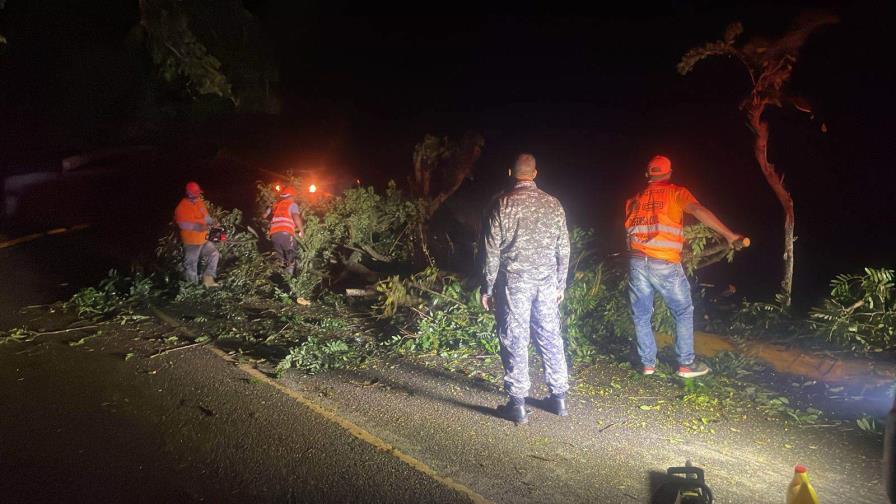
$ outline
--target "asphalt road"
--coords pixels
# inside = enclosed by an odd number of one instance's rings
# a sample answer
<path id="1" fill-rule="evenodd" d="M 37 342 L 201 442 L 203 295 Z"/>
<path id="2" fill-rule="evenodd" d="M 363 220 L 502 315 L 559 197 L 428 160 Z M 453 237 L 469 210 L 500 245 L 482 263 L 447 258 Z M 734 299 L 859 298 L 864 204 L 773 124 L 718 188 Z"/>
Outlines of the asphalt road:
<path id="1" fill-rule="evenodd" d="M 570 417 L 561 418 L 549 413 L 537 399 L 528 406 L 532 413 L 528 425 L 517 427 L 495 416 L 494 409 L 503 397 L 493 384 L 444 370 L 438 359 L 423 360 L 402 358 L 370 362 L 362 369 L 308 376 L 289 372 L 286 383 L 361 424 L 407 452 L 427 462 L 443 474 L 467 483 L 487 498 L 497 503 L 643 503 L 672 504 L 673 500 L 654 499 L 668 468 L 690 462 L 703 469 L 718 503 L 782 504 L 795 463 L 806 464 L 822 503 L 886 503 L 880 479 L 881 441 L 848 426 L 796 426 L 758 414 L 744 418 L 720 418 L 701 431 L 686 427 L 701 413 L 682 403 L 667 380 L 657 376 L 629 379 L 630 369 L 604 363 L 578 373 L 570 401 Z M 533 365 L 534 398 L 546 396 L 546 390 Z"/>
<path id="2" fill-rule="evenodd" d="M 205 349 L 195 348 L 152 358 L 159 340 L 144 340 L 145 332 L 164 330 L 161 322 L 93 337 L 82 345 L 70 346 L 83 334 L 66 334 L 0 346 L 0 494 L 6 502 L 99 502 L 122 501 L 165 502 L 460 502 L 468 499 L 392 455 L 363 441 L 263 381 L 257 380 Z M 686 427 L 700 413 L 676 400 L 664 379 L 626 380 L 631 370 L 603 363 L 577 375 L 569 418 L 561 419 L 531 404 L 534 414 L 528 426 L 516 427 L 493 414 L 502 397 L 495 386 L 412 359 L 373 361 L 361 369 L 308 376 L 292 373 L 279 382 L 362 427 L 445 476 L 496 502 L 601 503 L 650 502 L 666 468 L 690 460 L 703 469 L 719 503 L 781 503 L 795 463 L 805 463 L 824 502 L 885 503 L 880 480 L 880 440 L 852 428 L 794 425 L 761 417 L 718 419 L 707 433 Z M 73 285 L 58 286 L 79 274 L 86 278 L 99 273 L 86 236 L 71 235 L 0 251 L 0 276 L 14 273 L 17 282 L 0 297 L 4 313 L 16 306 L 48 302 Z M 62 258 L 48 271 L 42 260 Z M 544 387 L 536 378 L 536 398 Z"/>
<path id="3" fill-rule="evenodd" d="M 361 440 L 267 384 L 258 381 L 201 347 L 151 358 L 154 343 L 141 340 L 141 331 L 98 335 L 75 347 L 69 344 L 92 331 L 39 337 L 35 342 L 0 344 L 0 502 L 466 502 L 470 500 L 383 450 Z M 91 254 L 89 235 L 71 235 L 36 241 L 19 247 L 0 250 L 0 278 L 6 278 L 0 305 L 6 327 L 32 317 L 32 327 L 52 328 L 55 321 L 38 310 L 17 314 L 18 306 L 51 302 L 74 288 L 73 279 L 89 279 L 99 273 L 96 266 L 107 254 Z"/>

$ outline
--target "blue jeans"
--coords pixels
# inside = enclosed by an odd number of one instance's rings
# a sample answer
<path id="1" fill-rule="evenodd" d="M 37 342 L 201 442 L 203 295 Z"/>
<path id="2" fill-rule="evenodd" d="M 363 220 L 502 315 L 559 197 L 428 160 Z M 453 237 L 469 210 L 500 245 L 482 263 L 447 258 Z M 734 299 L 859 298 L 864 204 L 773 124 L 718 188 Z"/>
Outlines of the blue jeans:
<path id="1" fill-rule="evenodd" d="M 672 263 L 667 261 L 643 257 L 632 257 L 630 261 L 628 288 L 637 341 L 637 348 L 643 366 L 652 367 L 656 365 L 657 347 L 651 323 L 654 303 L 654 292 L 658 292 L 671 312 L 675 322 L 675 351 L 680 366 L 690 365 L 694 362 L 693 307 L 690 286 L 680 263 Z"/>

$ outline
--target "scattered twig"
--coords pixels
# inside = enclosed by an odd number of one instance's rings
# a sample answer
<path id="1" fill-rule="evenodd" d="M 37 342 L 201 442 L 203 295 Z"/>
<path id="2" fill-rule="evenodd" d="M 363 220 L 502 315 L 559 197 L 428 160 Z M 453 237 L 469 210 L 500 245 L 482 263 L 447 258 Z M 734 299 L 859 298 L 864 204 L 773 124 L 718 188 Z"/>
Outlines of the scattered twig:
<path id="1" fill-rule="evenodd" d="M 376 295 L 376 291 L 370 288 L 359 289 L 355 288 L 348 288 L 344 290 L 347 297 L 371 297 Z"/>
<path id="2" fill-rule="evenodd" d="M 66 333 L 84 330 L 97 328 L 100 326 L 94 325 L 88 325 L 86 326 L 74 327 L 61 330 L 47 331 L 37 331 L 33 332 L 33 336 L 41 336 Z"/>
<path id="3" fill-rule="evenodd" d="M 431 319 L 433 318 L 420 310 L 414 307 L 409 307 L 410 309 L 418 314 L 423 317 L 427 319 Z"/>
<path id="4" fill-rule="evenodd" d="M 550 462 L 554 462 L 558 460 L 559 459 L 554 458 L 550 458 L 535 454 L 529 454 L 528 456 L 536 459 Z"/>
<path id="5" fill-rule="evenodd" d="M 452 302 L 461 307 L 466 306 L 462 302 L 447 296 L 441 293 L 425 287 L 414 284 L 413 287 L 445 300 Z"/>
<path id="6" fill-rule="evenodd" d="M 150 358 L 154 358 L 165 354 L 181 350 L 189 348 L 204 345 L 208 342 L 198 342 L 171 348 L 164 350 L 150 356 Z"/>
<path id="7" fill-rule="evenodd" d="M 34 309 L 47 307 L 51 307 L 53 305 L 51 304 L 38 304 L 34 305 L 30 305 L 22 307 L 19 311 L 21 312 Z"/>
<path id="8" fill-rule="evenodd" d="M 391 254 L 393 251 L 395 247 L 406 231 L 410 228 L 410 224 L 407 224 L 397 236 L 390 248 L 388 253 Z"/>
<path id="9" fill-rule="evenodd" d="M 598 433 L 602 433 L 608 429 L 618 424 L 618 422 L 613 422 L 603 427 L 598 430 Z"/>

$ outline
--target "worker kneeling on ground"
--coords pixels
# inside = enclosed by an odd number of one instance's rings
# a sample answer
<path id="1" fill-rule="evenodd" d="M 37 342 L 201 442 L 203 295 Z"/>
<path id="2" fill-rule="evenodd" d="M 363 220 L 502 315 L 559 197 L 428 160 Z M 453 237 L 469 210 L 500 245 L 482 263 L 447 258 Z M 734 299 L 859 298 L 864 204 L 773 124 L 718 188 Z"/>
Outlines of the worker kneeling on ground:
<path id="1" fill-rule="evenodd" d="M 530 331 L 542 356 L 546 383 L 550 393 L 548 400 L 549 408 L 561 417 L 567 415 L 566 394 L 569 388 L 567 366 L 560 328 L 559 304 L 563 297 L 566 285 L 570 246 L 564 210 L 557 199 L 538 189 L 534 181 L 537 173 L 535 159 L 530 153 L 519 156 L 511 173 L 517 181 L 513 188 L 501 195 L 492 209 L 485 234 L 485 278 L 481 292 L 481 304 L 488 311 L 494 298 L 501 357 L 505 373 L 504 386 L 509 396 L 508 403 L 499 408 L 502 415 L 518 424 L 527 422 L 525 402 L 530 386 L 528 358 Z"/>
<path id="2" fill-rule="evenodd" d="M 298 205 L 295 201 L 297 191 L 296 187 L 288 186 L 278 194 L 278 199 L 273 205 L 270 211 L 271 219 L 269 234 L 276 255 L 286 276 L 291 277 L 294 273 L 296 257 L 295 237 L 303 238 L 303 223 Z"/>
<path id="3" fill-rule="evenodd" d="M 671 161 L 665 156 L 656 156 L 648 162 L 646 175 L 649 180 L 647 188 L 627 201 L 625 225 L 630 255 L 628 289 L 643 374 L 650 375 L 655 372 L 657 348 L 651 324 L 654 302 L 654 291 L 659 292 L 671 312 L 675 322 L 675 351 L 679 365 L 677 375 L 689 378 L 706 375 L 710 370 L 705 364 L 694 360 L 693 307 L 690 286 L 681 264 L 681 253 L 684 242 L 683 223 L 684 213 L 690 214 L 721 235 L 731 244 L 743 238 L 730 230 L 711 212 L 702 206 L 686 188 L 671 183 Z"/>
<path id="4" fill-rule="evenodd" d="M 214 222 L 201 198 L 202 190 L 196 182 L 188 182 L 185 189 L 186 194 L 175 209 L 174 219 L 179 229 L 184 249 L 184 274 L 186 282 L 197 283 L 199 279 L 198 274 L 200 258 L 204 260 L 205 266 L 202 276 L 202 282 L 205 287 L 216 287 L 220 286 L 215 282 L 216 270 L 220 255 L 215 245 L 207 240 L 208 229 Z"/>

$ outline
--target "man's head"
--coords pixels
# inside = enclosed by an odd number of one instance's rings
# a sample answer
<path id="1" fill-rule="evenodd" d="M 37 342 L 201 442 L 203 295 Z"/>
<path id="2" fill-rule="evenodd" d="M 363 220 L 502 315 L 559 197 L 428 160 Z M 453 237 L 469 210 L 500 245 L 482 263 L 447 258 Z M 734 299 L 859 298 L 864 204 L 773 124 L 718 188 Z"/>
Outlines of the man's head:
<path id="1" fill-rule="evenodd" d="M 195 181 L 191 181 L 186 184 L 185 188 L 185 192 L 187 197 L 193 199 L 199 198 L 203 191 Z"/>
<path id="2" fill-rule="evenodd" d="M 537 174 L 535 157 L 527 152 L 519 155 L 511 171 L 511 175 L 518 180 L 534 180 Z"/>
<path id="3" fill-rule="evenodd" d="M 671 178 L 672 170 L 671 160 L 667 157 L 660 155 L 656 155 L 648 163 L 646 169 L 646 175 L 651 182 L 667 180 Z"/>

